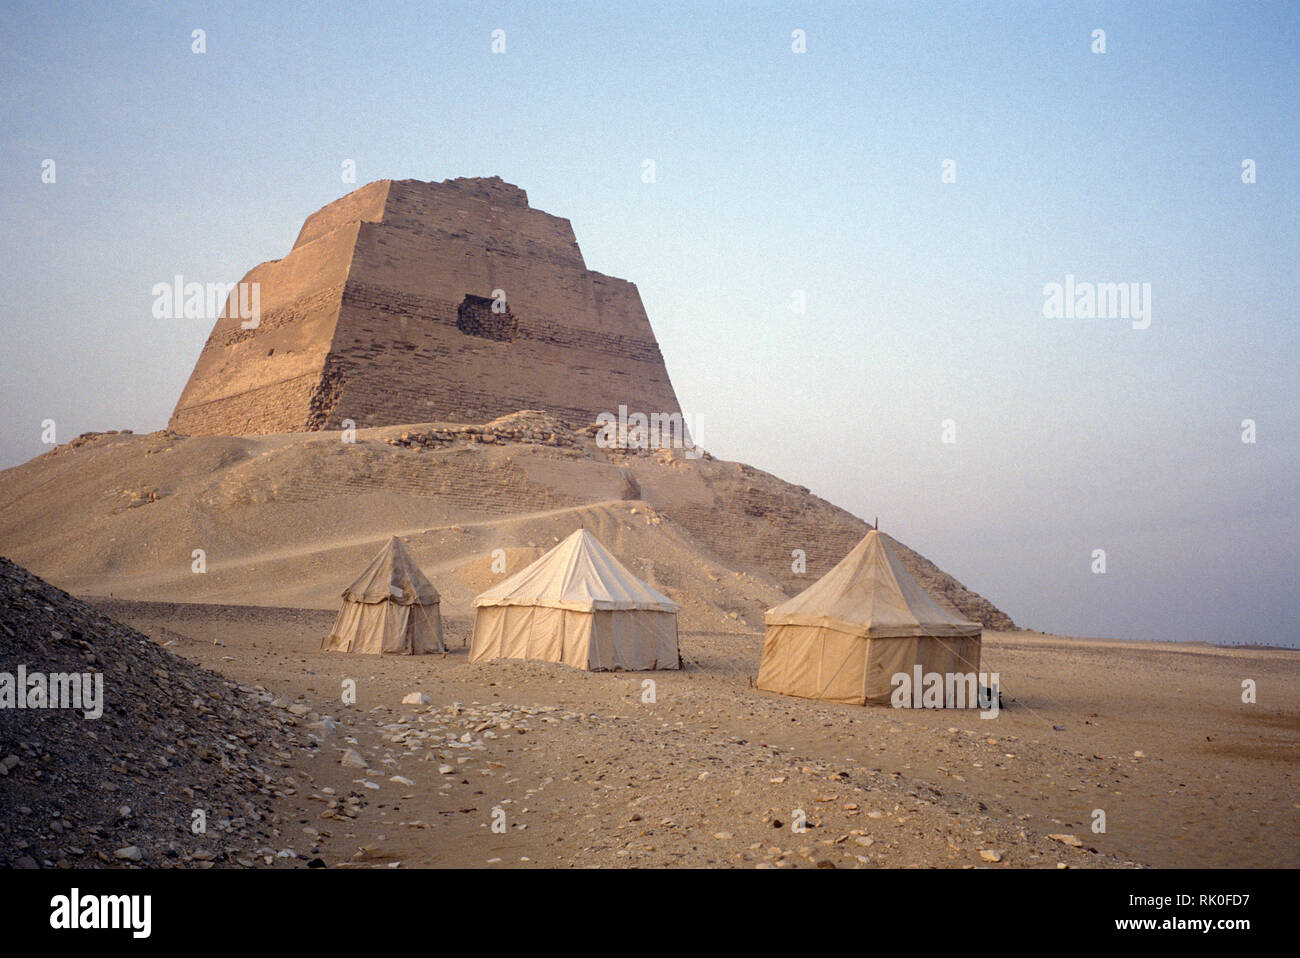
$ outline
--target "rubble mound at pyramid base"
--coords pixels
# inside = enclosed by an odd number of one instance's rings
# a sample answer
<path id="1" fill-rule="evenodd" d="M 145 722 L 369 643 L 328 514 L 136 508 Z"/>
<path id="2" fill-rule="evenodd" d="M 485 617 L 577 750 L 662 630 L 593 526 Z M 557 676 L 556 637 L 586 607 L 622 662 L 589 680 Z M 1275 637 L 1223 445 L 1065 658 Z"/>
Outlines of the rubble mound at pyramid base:
<path id="1" fill-rule="evenodd" d="M 0 674 L 39 676 L 54 690 L 53 675 L 91 676 L 80 704 L 94 703 L 95 674 L 102 676 L 102 715 L 90 718 L 75 708 L 5 708 L 0 730 L 0 868 L 200 865 L 251 866 L 262 848 L 279 846 L 273 795 L 283 755 L 306 745 L 287 714 L 260 702 L 259 696 L 166 651 L 145 636 L 99 613 L 0 556 Z M 206 834 L 192 832 L 195 808 L 204 811 Z"/>

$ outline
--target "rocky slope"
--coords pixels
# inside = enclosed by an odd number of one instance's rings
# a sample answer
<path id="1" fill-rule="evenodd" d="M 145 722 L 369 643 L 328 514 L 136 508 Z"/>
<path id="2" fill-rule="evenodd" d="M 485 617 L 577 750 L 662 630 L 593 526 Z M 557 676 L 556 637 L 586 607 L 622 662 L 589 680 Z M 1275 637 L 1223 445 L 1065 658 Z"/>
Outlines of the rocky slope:
<path id="1" fill-rule="evenodd" d="M 292 714 L 270 707 L 258 690 L 238 687 L 214 673 L 165 651 L 141 634 L 97 612 L 6 559 L 0 558 L 0 681 L 15 684 L 21 667 L 28 676 L 61 673 L 102 677 L 102 715 L 89 718 L 83 709 L 4 708 L 0 713 L 0 868 L 132 866 L 160 867 L 264 864 L 278 854 L 279 821 L 274 802 L 292 793 L 296 783 L 283 772 L 287 760 L 305 746 Z M 79 702 L 93 704 L 94 693 Z"/>

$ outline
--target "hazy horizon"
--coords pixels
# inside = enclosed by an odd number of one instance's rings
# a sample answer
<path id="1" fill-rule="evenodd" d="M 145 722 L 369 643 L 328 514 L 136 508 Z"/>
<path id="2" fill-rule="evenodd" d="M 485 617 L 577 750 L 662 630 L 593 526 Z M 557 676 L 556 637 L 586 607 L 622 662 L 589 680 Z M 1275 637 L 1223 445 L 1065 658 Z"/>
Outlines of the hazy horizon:
<path id="1" fill-rule="evenodd" d="M 908 544 L 1026 627 L 1069 635 L 1300 646 L 1297 592 L 1296 251 L 1300 246 L 1295 148 L 1300 110 L 1300 11 L 1293 4 L 1058 7 L 929 5 L 563 6 L 517 10 L 506 4 L 398 5 L 231 12 L 194 4 L 141 4 L 126 19 L 87 4 L 0 11 L 3 94 L 3 387 L 8 423 L 0 438 L 0 469 L 42 454 L 41 421 L 54 419 L 60 443 L 92 429 L 162 429 L 211 329 L 211 320 L 154 320 L 152 286 L 177 276 L 233 284 L 258 263 L 286 255 L 307 215 L 371 180 L 498 175 L 526 190 L 532 206 L 571 220 L 588 267 L 637 284 L 684 412 L 702 422 L 702 446 L 807 487 Z M 1045 317 L 1045 285 L 1150 283 L 1149 320 Z M 1106 550 L 1106 574 L 1092 573 L 1094 549 Z M 205 30 L 206 53 L 192 53 L 192 30 Z M 41 182 L 46 159 L 57 162 L 55 183 Z M 1242 442 L 1243 420 L 1254 421 L 1257 441 Z M 496 29 L 505 30 L 506 52 L 491 52 Z M 1093 53 L 1095 29 L 1105 29 L 1105 53 Z"/>

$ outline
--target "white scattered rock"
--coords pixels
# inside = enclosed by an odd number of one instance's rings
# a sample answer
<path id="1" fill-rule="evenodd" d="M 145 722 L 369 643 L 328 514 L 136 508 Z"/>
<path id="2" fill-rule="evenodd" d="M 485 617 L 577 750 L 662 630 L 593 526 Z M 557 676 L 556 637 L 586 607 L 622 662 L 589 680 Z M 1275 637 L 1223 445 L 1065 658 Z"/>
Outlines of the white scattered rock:
<path id="1" fill-rule="evenodd" d="M 368 765 L 362 755 L 356 750 L 348 747 L 345 751 L 339 763 L 345 767 L 364 768 Z"/>
<path id="2" fill-rule="evenodd" d="M 398 775 L 390 777 L 389 781 L 398 784 L 408 786 L 413 786 L 415 783 L 410 779 L 401 775 Z"/>
<path id="3" fill-rule="evenodd" d="M 981 849 L 979 852 L 981 858 L 986 862 L 997 863 L 1001 861 L 1003 856 L 1002 852 L 991 849 Z"/>
<path id="4" fill-rule="evenodd" d="M 1065 844 L 1071 847 L 1079 848 L 1084 845 L 1077 837 L 1072 834 L 1054 833 L 1056 834 L 1049 834 L 1048 838 Z"/>
<path id="5" fill-rule="evenodd" d="M 404 697 L 401 704 L 406 705 L 418 705 L 422 706 L 432 704 L 432 698 L 423 692 L 412 692 Z"/>
<path id="6" fill-rule="evenodd" d="M 139 847 L 133 845 L 118 849 L 114 852 L 114 856 L 119 859 L 138 862 L 143 860 L 143 853 Z"/>

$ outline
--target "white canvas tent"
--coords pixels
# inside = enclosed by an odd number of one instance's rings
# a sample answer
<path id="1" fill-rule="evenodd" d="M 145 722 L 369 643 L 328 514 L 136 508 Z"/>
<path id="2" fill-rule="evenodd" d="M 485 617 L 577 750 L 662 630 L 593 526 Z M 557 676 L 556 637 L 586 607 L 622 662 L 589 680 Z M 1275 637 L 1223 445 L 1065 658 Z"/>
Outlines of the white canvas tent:
<path id="1" fill-rule="evenodd" d="M 393 536 L 361 575 L 343 594 L 343 604 L 331 632 L 322 644 L 322 649 L 350 652 L 424 654 L 446 650 L 443 638 L 439 594 L 411 558 L 397 538 Z"/>
<path id="2" fill-rule="evenodd" d="M 474 599 L 477 609 L 469 658 L 471 662 L 497 658 L 550 660 L 589 670 L 639 670 L 680 668 L 677 629 L 678 605 L 634 576 L 590 533 L 580 528 L 535 562 Z"/>
<path id="3" fill-rule="evenodd" d="M 924 672 L 978 674 L 982 625 L 967 621 L 939 606 L 904 567 L 896 551 L 897 542 L 873 529 L 842 561 L 804 592 L 765 612 L 766 634 L 756 684 L 759 689 L 852 704 L 889 704 L 893 687 L 892 678 L 899 671 L 911 675 L 918 664 Z"/>

